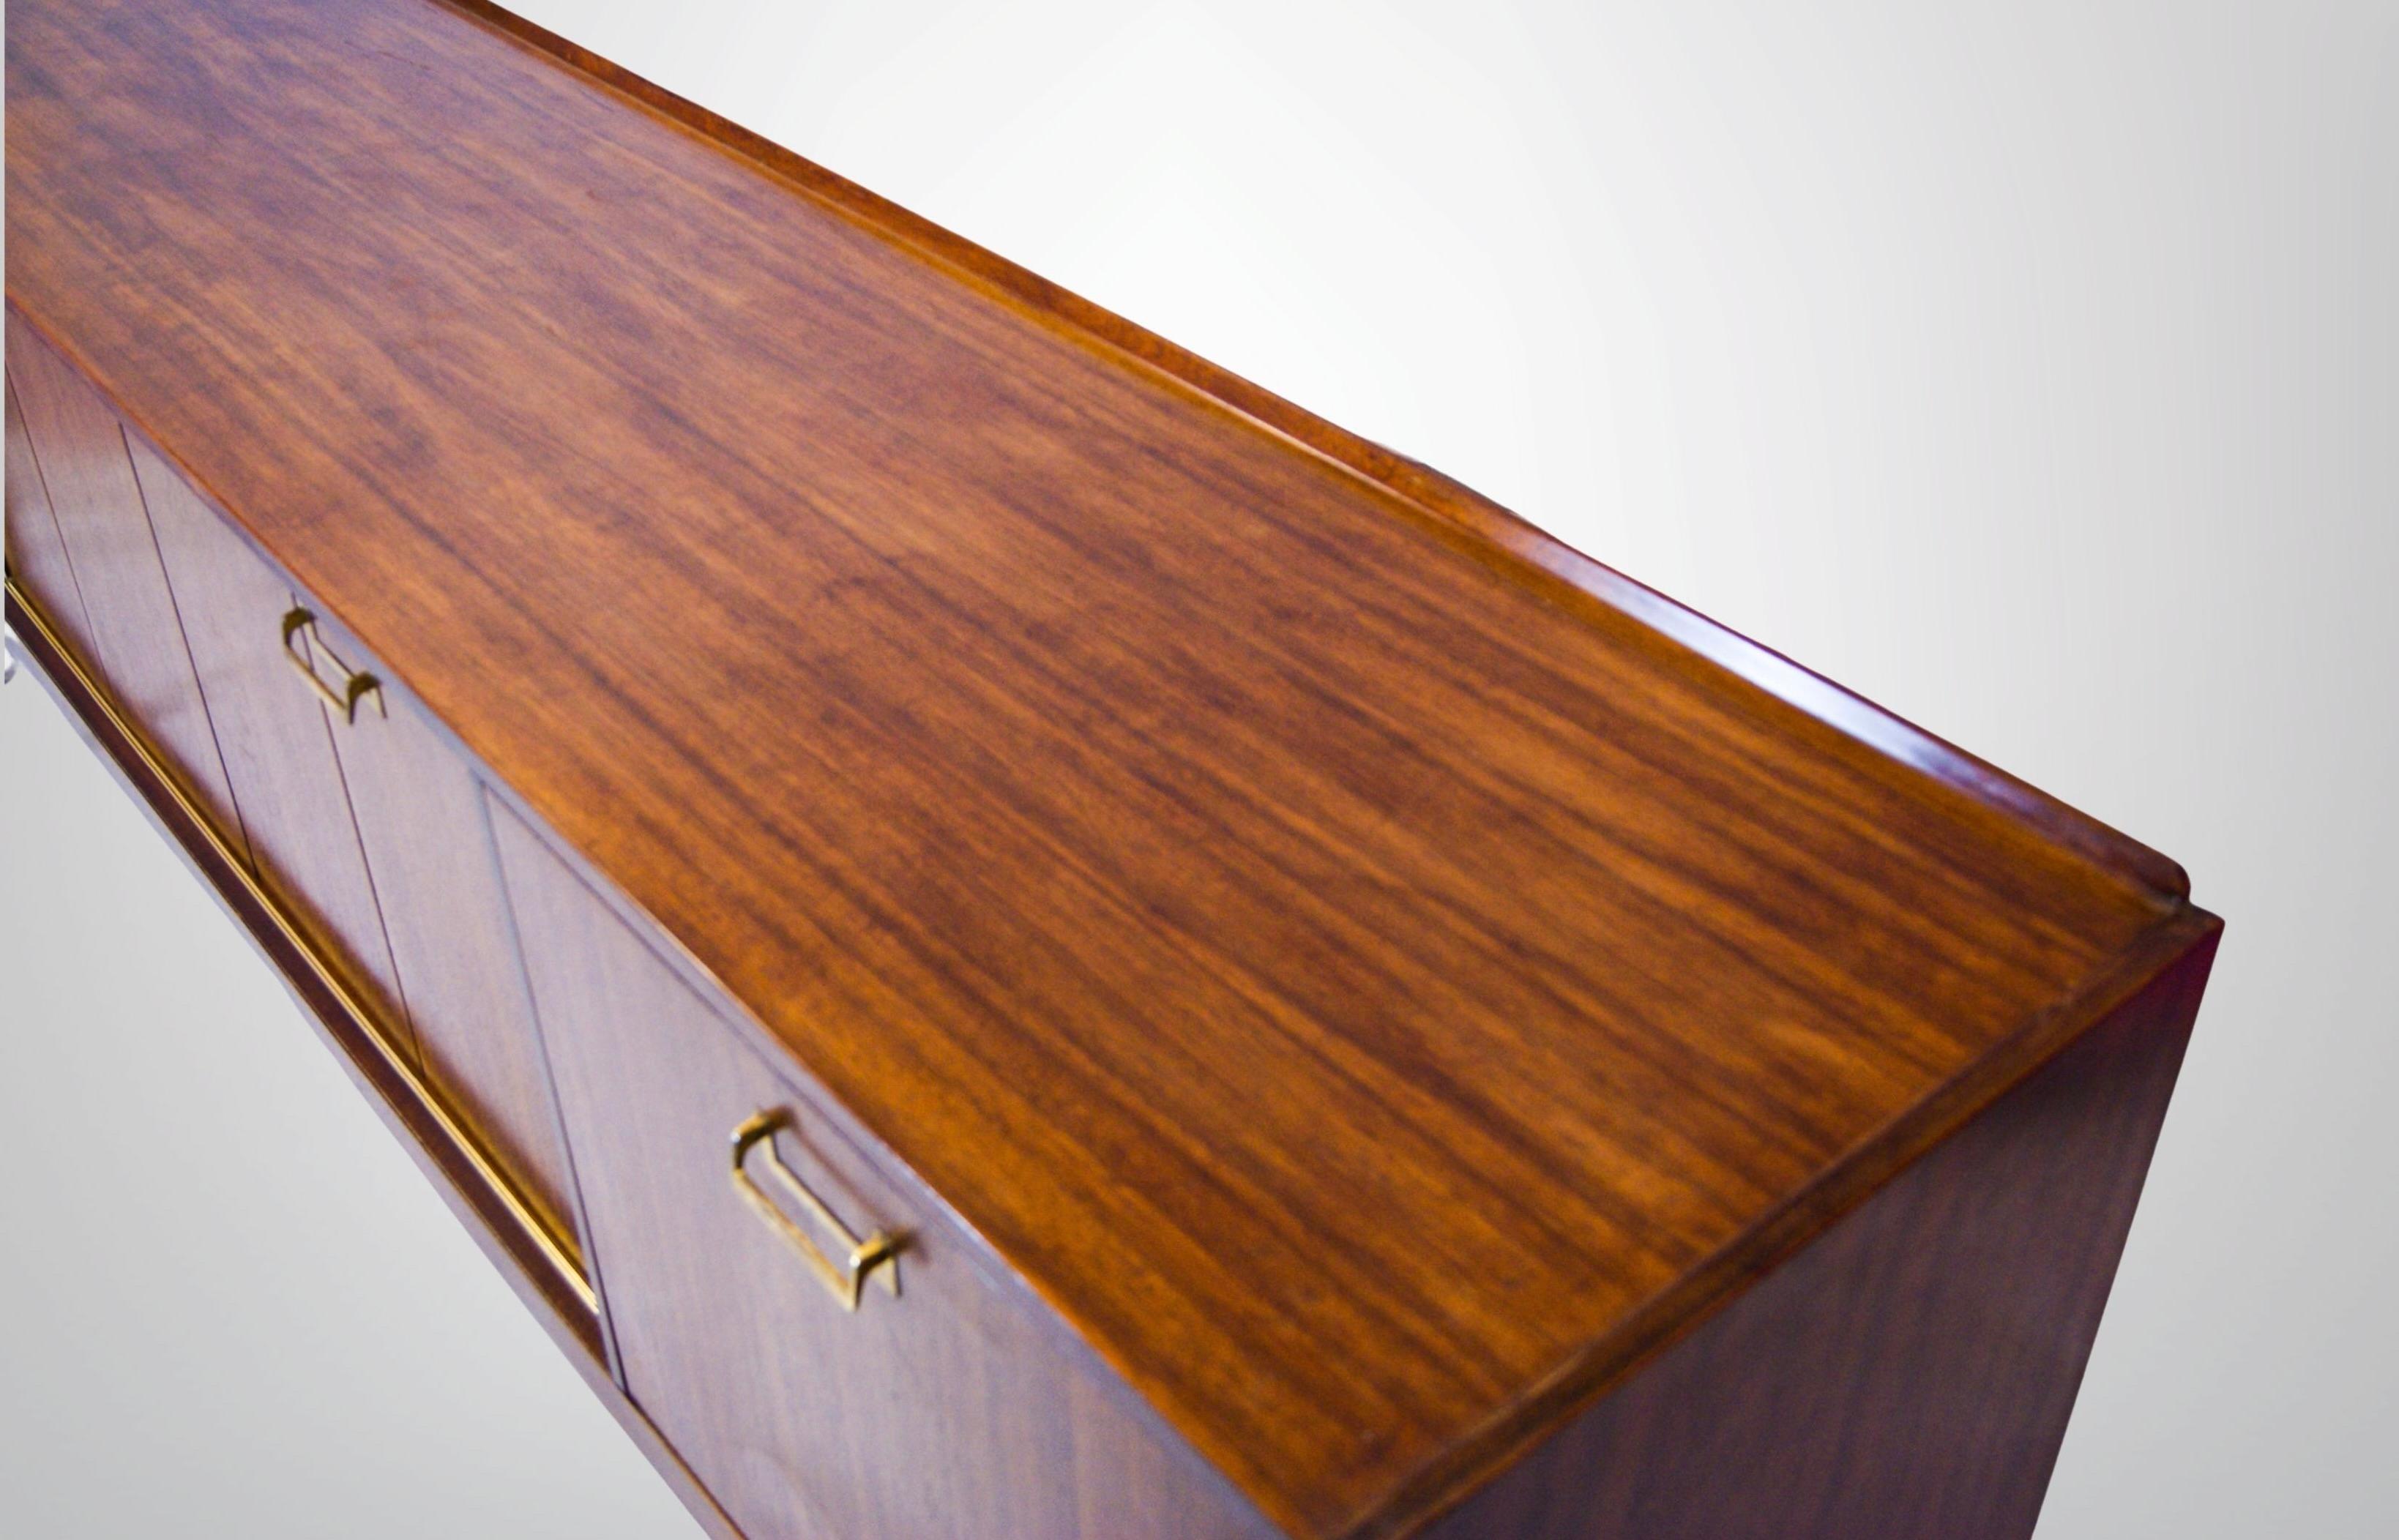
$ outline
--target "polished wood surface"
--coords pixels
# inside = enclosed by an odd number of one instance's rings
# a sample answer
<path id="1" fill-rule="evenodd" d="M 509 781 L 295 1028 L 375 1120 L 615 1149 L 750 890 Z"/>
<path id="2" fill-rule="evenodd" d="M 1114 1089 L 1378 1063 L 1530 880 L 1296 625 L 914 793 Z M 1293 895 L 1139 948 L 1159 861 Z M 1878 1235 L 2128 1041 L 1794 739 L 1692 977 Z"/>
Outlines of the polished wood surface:
<path id="1" fill-rule="evenodd" d="M 1264 1540 L 1274 1532 L 1254 1508 L 1168 1432 L 1008 1278 L 986 1276 L 980 1254 L 952 1224 L 834 1130 L 816 1101 L 779 1076 L 536 837 L 505 811 L 495 820 L 511 899 L 560 1089 L 625 1385 L 752 1540 Z M 846 1313 L 806 1262 L 739 1197 L 728 1180 L 728 1134 L 747 1117 L 769 1110 L 793 1118 L 776 1151 L 858 1236 L 881 1228 L 901 1238 L 897 1295 L 871 1284 L 856 1314 Z M 817 1245 L 838 1244 L 793 1205 Z"/>
<path id="2" fill-rule="evenodd" d="M 135 717 L 233 844 L 247 851 L 227 779 L 117 417 L 88 384 L 12 313 L 7 319 L 6 368 L 28 437 L 32 459 L 77 586 L 90 661 L 117 702 Z"/>
<path id="3" fill-rule="evenodd" d="M 825 1087 L 863 1147 L 921 1181 L 994 1270 L 1019 1276 L 1270 1520 L 1297 1535 L 1399 1533 L 1473 1484 L 1931 1146 L 2211 933 L 2171 864 L 1564 550 L 1432 476 L 1384 457 L 821 174 L 664 105 L 654 115 L 561 61 L 428 0 L 212 0 L 172 7 L 28 0 L 9 17 L 9 303 L 90 371 L 129 420 L 354 630 L 531 816 L 752 1016 L 738 1028 Z"/>
<path id="4" fill-rule="evenodd" d="M 2035 1524 L 2214 956 L 2212 935 L 2096 1028 L 1603 1401 L 1423 1535 L 1430 1540 L 2026 1540 Z"/>
<path id="5" fill-rule="evenodd" d="M 413 1058 L 416 1053 L 377 900 L 332 740 L 332 727 L 317 696 L 287 663 L 279 622 L 296 602 L 293 591 L 145 445 L 134 444 L 130 458 L 172 590 L 241 821 L 260 876 L 295 913 L 302 915 Z"/>
<path id="6" fill-rule="evenodd" d="M 555 1236 L 573 1241 L 577 1234 L 569 1170 L 542 1047 L 535 1030 L 479 786 L 473 775 L 409 698 L 395 686 L 385 688 L 385 710 L 369 710 L 332 733 L 410 1020 L 427 1074 L 481 1132 Z M 343 665 L 381 676 L 384 667 L 327 615 L 317 628 Z"/>

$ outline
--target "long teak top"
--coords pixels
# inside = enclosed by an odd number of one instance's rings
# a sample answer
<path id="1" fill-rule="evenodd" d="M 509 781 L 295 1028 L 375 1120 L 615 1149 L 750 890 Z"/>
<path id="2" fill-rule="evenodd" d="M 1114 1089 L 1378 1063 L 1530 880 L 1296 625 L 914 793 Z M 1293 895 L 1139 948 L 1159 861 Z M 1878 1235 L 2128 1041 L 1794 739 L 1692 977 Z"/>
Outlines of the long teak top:
<path id="1" fill-rule="evenodd" d="M 1490 507 L 811 168 L 564 49 L 554 55 L 432 0 L 20 0 L 8 20 L 8 297 L 362 638 L 485 764 L 676 939 L 1275 1521 L 1307 1537 L 1399 1529 L 1806 1236 L 2053 1050 L 2202 927 L 2172 865 L 1591 564 Z"/>

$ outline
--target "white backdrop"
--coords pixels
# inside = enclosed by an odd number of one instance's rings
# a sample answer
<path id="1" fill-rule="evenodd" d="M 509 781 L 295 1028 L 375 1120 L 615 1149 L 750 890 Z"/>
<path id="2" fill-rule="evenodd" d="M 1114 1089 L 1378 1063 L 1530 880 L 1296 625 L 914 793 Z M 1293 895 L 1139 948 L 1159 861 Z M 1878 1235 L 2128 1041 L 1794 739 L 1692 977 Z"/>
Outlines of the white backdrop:
<path id="1" fill-rule="evenodd" d="M 1921 5 L 1093 3 L 525 0 L 524 13 L 1339 422 L 1456 474 L 1585 548 L 2181 858 L 2230 930 L 2043 1518 L 2044 1540 L 2398 1533 L 2399 1015 L 2389 989 L 2399 611 L 2388 596 L 2399 539 L 2399 7 L 2380 3 Z M 256 964 L 30 686 L 0 695 L 0 1528 L 18 1534 L 677 1535 L 691 1528 L 396 1152 Z"/>

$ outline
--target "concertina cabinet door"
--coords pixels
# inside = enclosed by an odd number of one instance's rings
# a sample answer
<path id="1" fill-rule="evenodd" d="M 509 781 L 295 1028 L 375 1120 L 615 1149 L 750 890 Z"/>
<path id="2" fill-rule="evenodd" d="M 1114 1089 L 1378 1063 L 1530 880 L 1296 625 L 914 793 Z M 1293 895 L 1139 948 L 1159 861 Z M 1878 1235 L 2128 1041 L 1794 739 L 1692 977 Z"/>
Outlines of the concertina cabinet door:
<path id="1" fill-rule="evenodd" d="M 11 563 L 87 655 L 264 886 L 310 938 L 392 1049 L 432 1086 L 547 1243 L 581 1269 L 570 1176 L 539 1042 L 535 1033 L 479 786 L 469 768 L 359 646 L 305 600 L 157 452 L 130 432 L 65 359 L 11 314 L 8 371 L 38 405 L 24 423 L 11 411 Z M 75 489 L 65 500 L 36 500 L 53 480 Z"/>

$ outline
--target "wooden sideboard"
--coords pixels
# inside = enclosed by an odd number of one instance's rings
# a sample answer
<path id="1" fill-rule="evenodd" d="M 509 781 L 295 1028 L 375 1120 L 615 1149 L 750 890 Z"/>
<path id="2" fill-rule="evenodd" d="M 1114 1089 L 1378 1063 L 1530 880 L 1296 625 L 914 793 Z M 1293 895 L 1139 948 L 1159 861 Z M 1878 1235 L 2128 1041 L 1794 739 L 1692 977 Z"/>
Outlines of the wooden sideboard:
<path id="1" fill-rule="evenodd" d="M 7 613 L 20 650 L 270 960 L 497 1264 L 704 1524 L 721 1535 L 1056 1540 L 2021 1536 L 2031 1531 L 2220 931 L 2172 862 L 1554 542 L 1497 507 L 491 6 L 425 0 L 19 0 L 7 34 Z"/>

